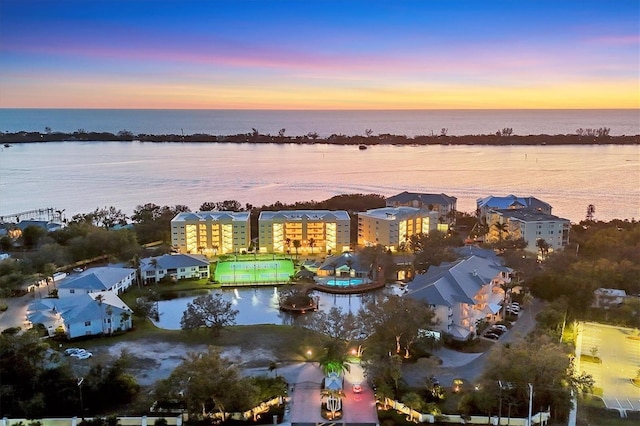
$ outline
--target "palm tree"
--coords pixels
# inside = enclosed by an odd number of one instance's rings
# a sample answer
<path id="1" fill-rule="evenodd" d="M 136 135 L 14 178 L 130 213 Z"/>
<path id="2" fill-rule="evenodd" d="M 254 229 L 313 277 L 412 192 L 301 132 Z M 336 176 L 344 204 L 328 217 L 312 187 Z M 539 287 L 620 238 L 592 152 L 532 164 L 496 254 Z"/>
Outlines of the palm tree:
<path id="1" fill-rule="evenodd" d="M 95 298 L 95 301 L 97 301 L 100 309 L 101 319 L 101 328 L 103 335 L 104 333 L 104 316 L 102 306 L 103 308 L 104 297 L 102 294 L 98 294 Z"/>
<path id="2" fill-rule="evenodd" d="M 313 254 L 313 250 L 316 243 L 315 239 L 314 238 L 310 238 L 308 241 L 308 244 L 311 249 L 311 254 Z"/>
<path id="3" fill-rule="evenodd" d="M 109 335 L 112 335 L 113 333 L 113 308 L 109 305 L 108 305 L 105 310 L 105 313 L 108 315 L 109 319 Z"/>
<path id="4" fill-rule="evenodd" d="M 292 242 L 295 249 L 296 255 L 296 262 L 298 258 L 298 251 L 301 246 L 301 244 L 300 240 L 297 240 L 297 239 Z"/>
<path id="5" fill-rule="evenodd" d="M 549 248 L 549 244 L 543 239 L 541 238 L 536 241 L 536 246 L 538 247 L 540 254 L 540 261 L 544 261 L 546 256 L 547 256 Z"/>
<path id="6" fill-rule="evenodd" d="M 133 257 L 131 261 L 132 266 L 136 269 L 135 274 L 136 283 L 138 287 L 139 290 L 140 288 L 140 280 L 141 282 L 140 275 L 140 257 L 136 252 Z"/>
<path id="7" fill-rule="evenodd" d="M 154 270 L 154 280 L 157 285 L 158 281 L 157 274 L 158 261 L 155 257 L 150 260 L 150 265 L 153 266 Z"/>
<path id="8" fill-rule="evenodd" d="M 348 284 L 350 287 L 351 283 L 351 276 L 352 266 L 354 262 L 354 261 L 350 255 L 345 262 L 345 264 L 349 267 L 348 276 Z"/>
<path id="9" fill-rule="evenodd" d="M 121 319 L 121 323 L 123 330 L 126 330 L 126 326 L 128 321 L 131 317 L 131 316 L 127 311 L 123 311 L 120 315 Z"/>
<path id="10" fill-rule="evenodd" d="M 493 224 L 493 226 L 498 232 L 498 236 L 500 241 L 502 241 L 503 237 L 503 233 L 508 233 L 508 224 L 506 223 L 501 223 L 497 222 Z"/>

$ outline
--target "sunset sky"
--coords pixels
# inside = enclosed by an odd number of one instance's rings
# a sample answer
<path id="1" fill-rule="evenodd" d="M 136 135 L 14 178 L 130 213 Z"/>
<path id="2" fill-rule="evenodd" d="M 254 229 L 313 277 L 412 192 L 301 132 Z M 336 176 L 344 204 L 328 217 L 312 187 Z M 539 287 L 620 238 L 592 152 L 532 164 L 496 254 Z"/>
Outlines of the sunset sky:
<path id="1" fill-rule="evenodd" d="M 640 108 L 640 2 L 636 0 L 574 1 L 405 1 L 235 0 L 223 1 L 155 0 L 63 1 L 0 0 L 0 108 L 177 108 L 236 109 L 331 109 Z"/>

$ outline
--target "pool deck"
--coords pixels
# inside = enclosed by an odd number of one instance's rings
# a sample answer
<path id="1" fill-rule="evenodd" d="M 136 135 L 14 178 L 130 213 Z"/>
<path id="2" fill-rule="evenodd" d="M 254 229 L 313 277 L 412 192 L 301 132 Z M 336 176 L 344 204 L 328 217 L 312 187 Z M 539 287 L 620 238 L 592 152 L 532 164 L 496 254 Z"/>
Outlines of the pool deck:
<path id="1" fill-rule="evenodd" d="M 316 283 L 312 289 L 327 293 L 336 294 L 357 294 L 371 291 L 382 288 L 386 285 L 384 281 L 378 282 L 372 282 L 364 284 L 359 284 L 348 286 L 337 286 L 327 285 L 320 283 Z"/>

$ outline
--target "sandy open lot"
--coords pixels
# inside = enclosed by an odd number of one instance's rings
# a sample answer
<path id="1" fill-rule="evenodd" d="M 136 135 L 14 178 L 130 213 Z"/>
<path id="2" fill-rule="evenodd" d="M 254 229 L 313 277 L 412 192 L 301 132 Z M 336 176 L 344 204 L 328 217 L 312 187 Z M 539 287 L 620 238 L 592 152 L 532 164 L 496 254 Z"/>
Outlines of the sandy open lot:
<path id="1" fill-rule="evenodd" d="M 148 340 L 123 342 L 90 348 L 94 356 L 89 360 L 80 360 L 68 358 L 72 365 L 79 374 L 89 369 L 91 365 L 99 363 L 107 364 L 109 360 L 120 356 L 125 349 L 131 357 L 131 372 L 142 386 L 151 386 L 157 381 L 168 377 L 171 373 L 186 357 L 189 352 L 203 352 L 207 350 L 207 345 L 188 345 L 176 343 L 159 342 Z M 237 347 L 222 347 L 221 354 L 240 368 L 266 368 L 275 359 L 273 354 L 267 349 L 259 348 L 248 350 Z"/>

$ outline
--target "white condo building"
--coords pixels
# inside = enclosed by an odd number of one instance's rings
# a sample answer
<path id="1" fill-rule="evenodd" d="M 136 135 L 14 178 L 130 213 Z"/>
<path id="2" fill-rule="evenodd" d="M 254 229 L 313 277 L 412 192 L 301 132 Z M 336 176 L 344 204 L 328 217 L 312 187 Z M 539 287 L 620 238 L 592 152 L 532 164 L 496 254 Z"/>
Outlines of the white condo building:
<path id="1" fill-rule="evenodd" d="M 423 233 L 427 234 L 437 229 L 439 213 L 412 207 L 385 207 L 358 213 L 358 246 L 371 246 L 382 245 L 386 248 L 395 251 L 413 235 Z"/>
<path id="2" fill-rule="evenodd" d="M 341 253 L 350 249 L 350 215 L 345 211 L 313 210 L 293 210 L 289 211 L 262 211 L 258 219 L 260 251 L 268 253 L 295 253 L 294 241 L 299 241 L 298 253 Z"/>
<path id="3" fill-rule="evenodd" d="M 238 253 L 249 248 L 250 242 L 250 212 L 210 211 L 203 212 L 183 212 L 176 215 L 171 222 L 171 230 L 172 246 L 181 253 L 221 254 L 232 253 Z"/>

